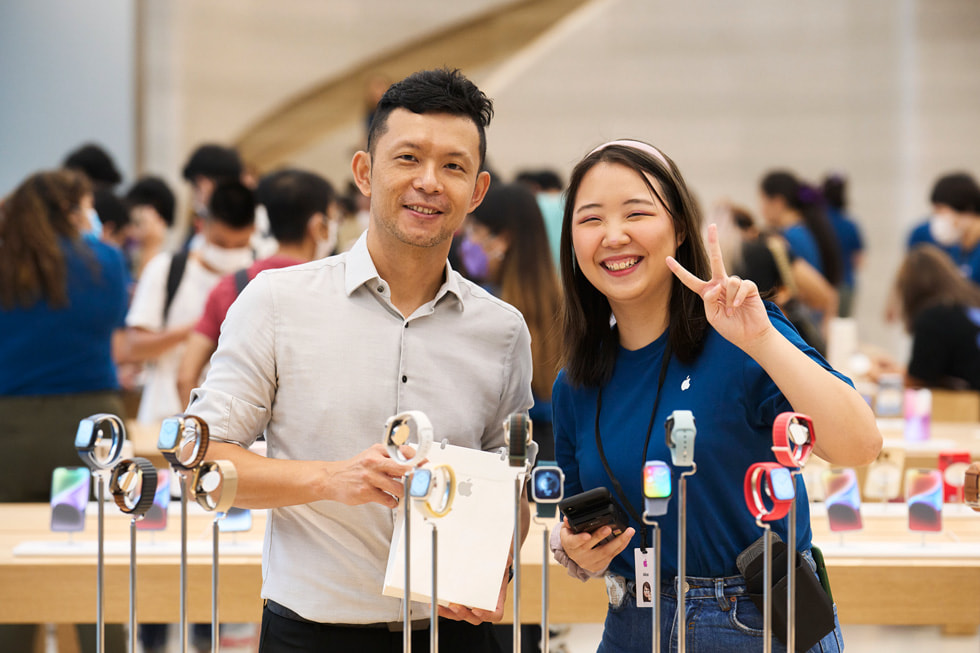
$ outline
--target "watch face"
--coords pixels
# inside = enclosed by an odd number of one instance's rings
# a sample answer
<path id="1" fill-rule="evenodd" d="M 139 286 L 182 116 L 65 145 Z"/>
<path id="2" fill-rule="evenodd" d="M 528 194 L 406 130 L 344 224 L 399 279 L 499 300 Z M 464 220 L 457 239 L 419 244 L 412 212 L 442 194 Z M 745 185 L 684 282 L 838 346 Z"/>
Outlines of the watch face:
<path id="1" fill-rule="evenodd" d="M 773 496 L 776 500 L 785 501 L 795 499 L 795 485 L 791 474 L 788 469 L 780 467 L 771 470 L 769 475 Z"/>
<path id="2" fill-rule="evenodd" d="M 811 433 L 808 425 L 800 421 L 794 417 L 790 421 L 787 427 L 788 431 L 788 437 L 791 442 L 797 445 L 803 445 L 807 443 L 811 440 Z"/>
<path id="3" fill-rule="evenodd" d="M 644 480 L 643 491 L 646 498 L 654 499 L 669 498 L 671 495 L 671 475 L 669 466 L 665 463 L 661 461 L 653 461 L 647 463 L 644 468 Z"/>
<path id="4" fill-rule="evenodd" d="M 162 421 L 157 447 L 160 451 L 174 451 L 177 447 L 178 442 L 181 434 L 181 420 L 178 418 L 168 418 Z"/>
<path id="5" fill-rule="evenodd" d="M 409 493 L 411 497 L 418 498 L 425 498 L 428 494 L 432 481 L 432 474 L 431 470 L 424 468 L 418 468 L 412 475 L 409 487 Z"/>
<path id="6" fill-rule="evenodd" d="M 562 474 L 559 468 L 551 467 L 537 467 L 532 474 L 532 499 L 537 502 L 554 502 L 561 499 L 563 493 Z"/>
<path id="7" fill-rule="evenodd" d="M 80 450 L 91 450 L 94 446 L 95 435 L 94 431 L 95 425 L 93 421 L 88 419 L 81 420 L 76 434 L 75 447 Z"/>

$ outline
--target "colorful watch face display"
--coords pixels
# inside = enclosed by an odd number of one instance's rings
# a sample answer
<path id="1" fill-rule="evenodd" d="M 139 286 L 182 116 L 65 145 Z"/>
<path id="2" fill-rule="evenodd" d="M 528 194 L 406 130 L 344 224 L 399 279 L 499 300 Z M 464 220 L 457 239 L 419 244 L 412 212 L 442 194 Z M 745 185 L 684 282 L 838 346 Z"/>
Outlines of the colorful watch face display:
<path id="1" fill-rule="evenodd" d="M 88 468 L 78 467 L 58 467 L 53 470 L 52 479 L 51 504 L 51 530 L 58 532 L 72 532 L 84 530 L 85 522 L 85 510 L 89 500 L 91 473 Z"/>
<path id="2" fill-rule="evenodd" d="M 909 529 L 915 531 L 929 531 L 936 532 L 942 529 L 943 481 L 941 472 L 937 470 L 917 469 L 911 469 L 906 472 L 906 500 L 908 507 Z"/>
<path id="3" fill-rule="evenodd" d="M 76 449 L 88 451 L 94 447 L 95 441 L 95 423 L 89 419 L 84 419 L 79 422 L 79 426 L 76 434 L 75 445 Z"/>
<path id="4" fill-rule="evenodd" d="M 171 499 L 170 490 L 170 470 L 166 468 L 157 468 L 157 485 L 153 502 L 143 519 L 136 522 L 136 529 L 141 530 L 165 530 L 167 523 L 167 510 Z"/>
<path id="5" fill-rule="evenodd" d="M 182 421 L 178 418 L 167 418 L 162 422 L 157 445 L 157 448 L 162 451 L 172 451 L 176 450 L 181 434 Z"/>
<path id="6" fill-rule="evenodd" d="M 672 492 L 671 477 L 670 467 L 664 461 L 648 461 L 644 467 L 644 476 L 643 491 L 646 498 L 654 499 L 669 498 Z"/>
<path id="7" fill-rule="evenodd" d="M 410 480 L 409 491 L 410 496 L 416 498 L 423 498 L 427 497 L 432 485 L 432 470 L 425 468 L 419 468 L 414 471 Z"/>
<path id="8" fill-rule="evenodd" d="M 563 476 L 561 470 L 556 467 L 536 467 L 532 473 L 532 499 L 536 502 L 555 502 L 560 501 L 563 497 Z"/>
<path id="9" fill-rule="evenodd" d="M 855 471 L 851 468 L 826 470 L 822 475 L 825 491 L 825 501 L 830 529 L 836 531 L 860 530 L 863 526 L 860 509 L 861 505 L 861 500 Z"/>
<path id="10" fill-rule="evenodd" d="M 770 469 L 769 473 L 770 487 L 774 498 L 781 501 L 787 501 L 795 498 L 795 485 L 791 474 L 789 470 L 783 467 Z"/>

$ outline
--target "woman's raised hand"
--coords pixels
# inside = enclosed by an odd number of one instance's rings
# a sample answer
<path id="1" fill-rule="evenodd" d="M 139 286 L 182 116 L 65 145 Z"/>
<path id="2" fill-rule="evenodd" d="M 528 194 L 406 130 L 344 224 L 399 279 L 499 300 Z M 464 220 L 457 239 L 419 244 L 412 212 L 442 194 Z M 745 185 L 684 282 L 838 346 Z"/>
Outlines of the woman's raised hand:
<path id="1" fill-rule="evenodd" d="M 669 268 L 685 286 L 700 296 L 704 302 L 707 320 L 723 337 L 744 350 L 768 333 L 772 326 L 756 285 L 753 281 L 727 274 L 718 238 L 716 225 L 712 224 L 708 227 L 707 242 L 711 271 L 711 279 L 701 280 L 685 268 L 672 257 L 667 256 L 666 263 Z"/>

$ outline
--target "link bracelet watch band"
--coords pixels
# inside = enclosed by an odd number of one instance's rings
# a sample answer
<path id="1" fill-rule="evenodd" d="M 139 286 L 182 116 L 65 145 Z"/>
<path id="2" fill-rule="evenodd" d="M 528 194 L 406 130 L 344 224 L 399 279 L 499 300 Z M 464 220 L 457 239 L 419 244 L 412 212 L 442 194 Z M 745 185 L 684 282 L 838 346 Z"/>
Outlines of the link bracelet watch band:
<path id="1" fill-rule="evenodd" d="M 138 519 L 142 518 L 152 505 L 157 486 L 157 473 L 155 468 L 149 460 L 141 457 L 130 459 L 125 459 L 119 462 L 113 469 L 110 479 L 109 489 L 118 508 L 124 513 L 129 514 Z"/>

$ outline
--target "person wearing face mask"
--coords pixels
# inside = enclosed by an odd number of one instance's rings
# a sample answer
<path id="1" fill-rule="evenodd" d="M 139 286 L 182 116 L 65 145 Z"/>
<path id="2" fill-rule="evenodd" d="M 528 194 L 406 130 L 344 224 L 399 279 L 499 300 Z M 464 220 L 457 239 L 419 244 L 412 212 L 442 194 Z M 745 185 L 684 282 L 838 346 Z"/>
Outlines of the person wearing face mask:
<path id="1" fill-rule="evenodd" d="M 226 181 L 218 184 L 211 195 L 208 208 L 209 212 L 201 227 L 202 245 L 186 254 L 161 253 L 148 262 L 137 284 L 130 309 L 126 319 L 127 334 L 125 351 L 120 362 L 146 362 L 143 391 L 136 421 L 152 424 L 181 411 L 182 406 L 177 389 L 177 372 L 185 343 L 202 313 L 209 293 L 221 278 L 251 264 L 255 257 L 249 243 L 254 228 L 255 200 L 253 192 L 238 181 Z"/>
<path id="2" fill-rule="evenodd" d="M 223 278 L 210 293 L 202 315 L 188 339 L 179 367 L 177 381 L 181 404 L 187 404 L 191 391 L 202 381 L 202 374 L 217 346 L 222 324 L 228 309 L 247 284 L 264 270 L 282 268 L 333 255 L 337 242 L 336 196 L 331 184 L 321 176 L 304 170 L 286 169 L 269 174 L 261 180 L 255 196 L 268 215 L 271 231 L 279 245 L 275 254 Z"/>
<path id="3" fill-rule="evenodd" d="M 972 176 L 966 173 L 952 173 L 940 177 L 935 183 L 930 198 L 934 212 L 929 220 L 929 232 L 935 243 L 948 252 L 964 276 L 976 283 L 980 284 L 980 187 Z"/>

